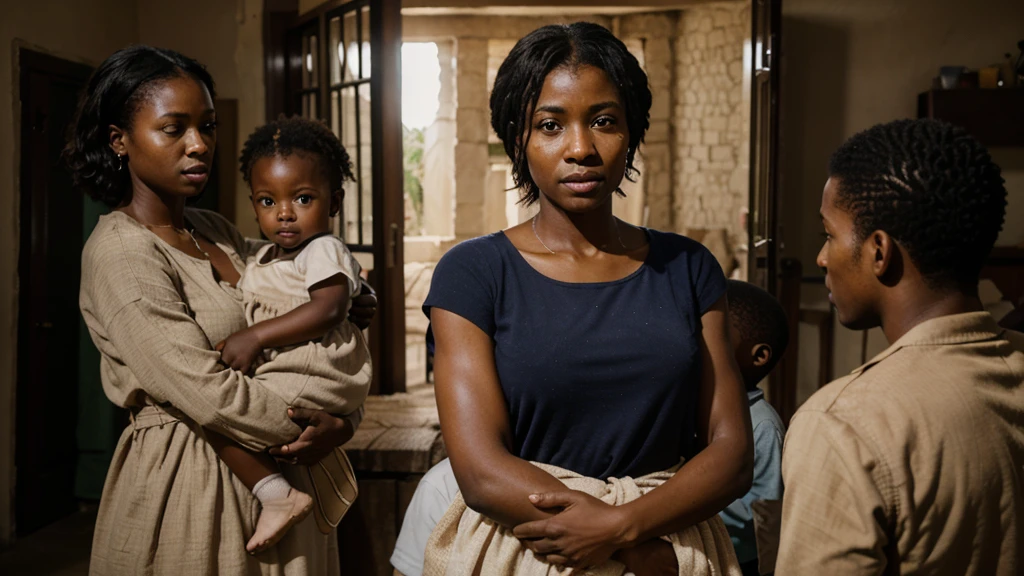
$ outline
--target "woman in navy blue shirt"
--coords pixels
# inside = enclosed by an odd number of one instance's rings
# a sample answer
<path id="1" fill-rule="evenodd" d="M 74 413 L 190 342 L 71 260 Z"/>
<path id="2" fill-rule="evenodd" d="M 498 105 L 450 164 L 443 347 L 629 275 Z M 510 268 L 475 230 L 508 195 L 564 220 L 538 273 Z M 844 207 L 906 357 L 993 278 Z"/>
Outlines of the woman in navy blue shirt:
<path id="1" fill-rule="evenodd" d="M 729 341 L 724 275 L 709 251 L 686 237 L 631 226 L 612 216 L 612 200 L 623 178 L 632 177 L 634 157 L 647 129 L 651 95 L 639 63 L 608 30 L 590 23 L 542 27 L 519 41 L 499 69 L 491 98 L 492 124 L 513 163 L 513 174 L 527 204 L 540 204 L 536 217 L 513 228 L 457 245 L 438 263 L 424 310 L 429 314 L 436 342 L 436 393 L 443 436 L 466 505 L 514 531 L 536 554 L 555 564 L 586 567 L 615 556 L 635 572 L 645 571 L 638 558 L 667 557 L 674 563 L 671 548 L 658 538 L 711 518 L 751 486 L 752 442 L 745 392 Z M 596 478 L 639 476 L 671 468 L 683 458 L 687 460 L 670 481 L 632 502 L 614 507 L 582 492 L 568 491 L 561 482 L 529 461 L 543 462 Z"/>

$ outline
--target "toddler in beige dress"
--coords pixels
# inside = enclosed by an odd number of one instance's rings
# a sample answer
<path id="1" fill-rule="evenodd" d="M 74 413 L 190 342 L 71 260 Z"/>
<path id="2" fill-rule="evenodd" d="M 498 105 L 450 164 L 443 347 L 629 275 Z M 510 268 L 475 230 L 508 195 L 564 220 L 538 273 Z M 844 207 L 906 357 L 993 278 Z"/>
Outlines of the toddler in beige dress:
<path id="1" fill-rule="evenodd" d="M 246 142 L 241 159 L 243 174 L 251 189 L 254 209 L 262 232 L 271 241 L 251 258 L 239 285 L 243 293 L 248 328 L 235 333 L 217 345 L 224 363 L 240 371 L 283 370 L 305 374 L 308 378 L 296 380 L 296 389 L 273 390 L 291 405 L 325 410 L 342 416 L 360 409 L 370 386 L 372 366 L 368 347 L 361 331 L 346 319 L 352 298 L 360 288 L 360 266 L 342 241 L 331 233 L 331 220 L 340 207 L 343 180 L 352 178 L 349 157 L 334 134 L 319 122 L 298 118 L 281 119 L 257 129 Z M 329 534 L 356 497 L 356 483 L 349 461 L 340 448 L 309 470 L 314 497 L 293 489 L 268 454 L 256 454 L 220 437 L 210 440 L 222 460 L 261 502 L 262 508 L 254 535 L 245 548 L 254 554 L 275 544 L 292 525 L 304 519 L 312 509 L 320 530 Z M 332 400 L 316 397 L 313 391 L 330 390 Z"/>

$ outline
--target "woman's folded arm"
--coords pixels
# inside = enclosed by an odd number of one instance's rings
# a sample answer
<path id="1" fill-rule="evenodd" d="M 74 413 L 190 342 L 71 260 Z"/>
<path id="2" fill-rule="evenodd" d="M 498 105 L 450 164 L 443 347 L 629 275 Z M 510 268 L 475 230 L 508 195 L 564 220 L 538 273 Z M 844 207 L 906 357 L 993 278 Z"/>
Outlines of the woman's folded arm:
<path id="1" fill-rule="evenodd" d="M 454 313 L 434 307 L 430 315 L 436 346 L 434 371 L 437 402 L 445 444 L 459 487 L 467 506 L 509 528 L 525 522 L 550 517 L 549 513 L 539 510 L 529 502 L 529 494 L 564 489 L 564 485 L 548 473 L 511 453 L 512 437 L 507 410 L 495 367 L 492 339 L 473 323 Z"/>

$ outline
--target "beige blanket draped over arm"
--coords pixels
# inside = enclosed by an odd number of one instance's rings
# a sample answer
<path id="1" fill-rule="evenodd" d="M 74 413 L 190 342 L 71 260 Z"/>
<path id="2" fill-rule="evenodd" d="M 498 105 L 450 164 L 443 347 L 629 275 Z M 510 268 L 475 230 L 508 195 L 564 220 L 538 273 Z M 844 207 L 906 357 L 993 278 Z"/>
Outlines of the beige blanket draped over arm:
<path id="1" fill-rule="evenodd" d="M 497 523 L 468 508 L 460 493 L 432 533 L 427 545 L 423 576 L 515 575 L 520 576 L 566 576 L 570 574 L 590 574 L 596 576 L 622 576 L 625 571 L 624 564 L 611 560 L 585 571 L 557 567 L 537 559 L 513 534 L 511 529 Z M 663 538 L 673 545 L 679 563 L 679 576 L 739 576 L 741 572 L 728 534 L 720 518 L 716 515 L 706 521 Z M 606 481 L 586 477 L 555 466 L 532 463 L 564 483 L 567 488 L 587 493 L 609 504 L 620 505 L 636 499 L 666 482 L 679 467 L 637 478 L 610 478 Z"/>

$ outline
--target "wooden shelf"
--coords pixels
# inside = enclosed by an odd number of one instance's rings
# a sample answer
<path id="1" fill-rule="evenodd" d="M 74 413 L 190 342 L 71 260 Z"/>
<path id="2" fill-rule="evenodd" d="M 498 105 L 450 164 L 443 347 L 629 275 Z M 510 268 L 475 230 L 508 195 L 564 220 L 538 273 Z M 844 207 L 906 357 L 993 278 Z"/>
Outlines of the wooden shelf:
<path id="1" fill-rule="evenodd" d="M 1024 146 L 1024 89 L 1012 88 L 1003 89 L 967 89 L 931 90 L 920 94 L 918 98 L 918 117 L 940 119 L 965 128 L 983 144 L 990 147 L 1009 146 Z"/>
<path id="2" fill-rule="evenodd" d="M 1007 262 L 1015 264 L 1019 264 L 1024 263 L 1024 246 L 994 246 L 989 256 L 988 261 L 1002 263 Z"/>

